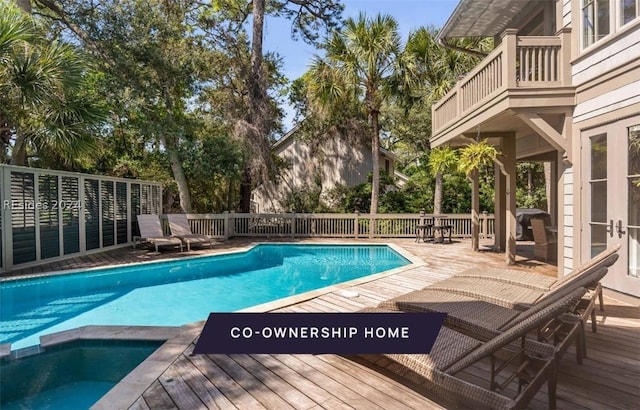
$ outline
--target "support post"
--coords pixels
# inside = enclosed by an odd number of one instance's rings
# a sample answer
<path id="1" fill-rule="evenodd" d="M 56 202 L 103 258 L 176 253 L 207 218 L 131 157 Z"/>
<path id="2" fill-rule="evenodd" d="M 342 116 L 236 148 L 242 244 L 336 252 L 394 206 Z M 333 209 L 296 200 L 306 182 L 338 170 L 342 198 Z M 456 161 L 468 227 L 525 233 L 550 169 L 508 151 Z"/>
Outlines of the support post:
<path id="1" fill-rule="evenodd" d="M 471 172 L 472 192 L 471 216 L 472 222 L 472 251 L 479 251 L 479 171 L 475 170 Z"/>
<path id="2" fill-rule="evenodd" d="M 502 160 L 506 177 L 505 219 L 506 237 L 505 259 L 508 264 L 514 264 L 516 257 L 516 141 L 515 136 L 503 138 L 502 150 L 503 156 Z"/>
<path id="3" fill-rule="evenodd" d="M 508 89 L 516 87 L 516 62 L 517 40 L 517 35 L 518 29 L 507 29 L 501 34 L 502 42 L 501 46 L 503 50 L 502 63 L 502 70 L 503 86 Z"/>
<path id="4" fill-rule="evenodd" d="M 229 211 L 224 211 L 223 216 L 224 214 L 223 224 L 224 222 L 224 239 L 227 240 L 229 239 L 231 230 L 230 229 L 230 216 Z"/>
<path id="5" fill-rule="evenodd" d="M 497 251 L 505 251 L 506 247 L 506 230 L 505 228 L 506 224 L 505 211 L 506 203 L 505 205 L 506 195 L 506 176 L 502 173 L 499 165 L 495 164 L 494 168 L 495 184 L 495 190 L 494 197 L 495 201 L 494 222 L 494 246 Z"/>

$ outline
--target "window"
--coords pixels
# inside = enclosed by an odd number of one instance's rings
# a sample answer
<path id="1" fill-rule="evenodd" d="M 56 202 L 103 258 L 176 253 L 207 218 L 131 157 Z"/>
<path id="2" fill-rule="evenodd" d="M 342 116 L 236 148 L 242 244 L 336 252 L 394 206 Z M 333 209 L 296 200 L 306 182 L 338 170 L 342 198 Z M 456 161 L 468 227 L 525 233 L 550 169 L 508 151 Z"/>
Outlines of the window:
<path id="1" fill-rule="evenodd" d="M 627 224 L 628 238 L 628 263 L 629 267 L 627 275 L 640 278 L 640 125 L 636 125 L 628 128 L 628 209 L 628 220 Z"/>
<path id="2" fill-rule="evenodd" d="M 582 48 L 586 48 L 602 39 L 612 33 L 617 27 L 621 27 L 637 19 L 640 15 L 640 0 L 582 0 L 581 4 L 582 26 Z"/>
<path id="3" fill-rule="evenodd" d="M 610 0 L 583 0 L 582 12 L 583 20 L 583 48 L 588 46 L 598 41 L 610 33 Z"/>
<path id="4" fill-rule="evenodd" d="M 591 215 L 590 219 L 591 237 L 591 256 L 593 257 L 605 249 L 607 245 L 607 202 L 605 198 L 607 198 L 608 183 L 607 176 L 607 134 L 602 134 L 590 138 L 591 142 L 590 157 L 591 155 L 591 175 L 589 180 L 591 196 Z"/>
<path id="5" fill-rule="evenodd" d="M 620 25 L 622 26 L 632 21 L 639 16 L 640 0 L 621 0 L 621 9 L 620 7 L 621 12 Z"/>

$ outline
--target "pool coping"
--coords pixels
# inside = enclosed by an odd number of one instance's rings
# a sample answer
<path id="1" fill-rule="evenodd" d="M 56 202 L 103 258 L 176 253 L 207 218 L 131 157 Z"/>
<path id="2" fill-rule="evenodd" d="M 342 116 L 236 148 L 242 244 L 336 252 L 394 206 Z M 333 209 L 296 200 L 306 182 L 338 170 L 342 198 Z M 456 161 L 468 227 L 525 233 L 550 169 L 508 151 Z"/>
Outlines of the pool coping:
<path id="1" fill-rule="evenodd" d="M 10 351 L 10 343 L 0 345 L 0 359 L 8 358 L 11 360 L 18 359 L 41 353 L 46 352 L 47 348 L 76 341 L 85 340 L 98 340 L 145 341 L 165 341 L 173 338 L 180 332 L 181 326 L 146 326 L 124 325 L 88 325 L 40 336 L 40 344 L 34 346 L 30 346 Z"/>
<path id="2" fill-rule="evenodd" d="M 205 320 L 182 326 L 177 336 L 166 342 L 157 350 L 124 378 L 91 407 L 91 410 L 109 410 L 115 408 L 123 409 L 131 407 L 143 394 L 180 356 L 195 340 L 200 334 L 205 324 Z M 368 243 L 342 242 L 338 244 L 327 243 L 327 245 L 387 245 L 411 263 L 400 267 L 307 292 L 239 310 L 236 312 L 252 312 L 256 313 L 267 312 L 303 302 L 329 293 L 346 290 L 350 287 L 373 281 L 409 270 L 428 265 L 423 259 L 412 254 L 400 246 L 390 243 Z M 250 244 L 249 249 L 266 242 L 259 242 Z M 295 244 L 290 242 L 277 242 L 283 244 Z"/>
<path id="3" fill-rule="evenodd" d="M 281 241 L 277 242 L 265 242 L 263 241 L 253 242 L 248 245 L 240 246 L 232 250 L 213 253 L 208 253 L 185 256 L 180 256 L 163 259 L 138 262 L 134 262 L 111 265 L 96 266 L 55 271 L 44 272 L 10 276 L 0 276 L 0 283 L 29 279 L 42 278 L 101 270 L 119 267 L 124 267 L 174 262 L 179 261 L 227 255 L 232 255 L 249 252 L 254 248 L 261 245 L 271 245 L 278 244 L 287 245 L 346 246 L 388 246 L 405 258 L 414 263 L 411 257 L 419 261 L 416 263 L 426 263 L 421 259 L 416 257 L 395 244 L 382 242 L 362 242 L 348 241 L 337 243 L 320 243 L 316 241 L 308 240 L 303 240 L 294 242 Z M 336 240 L 340 238 L 325 238 L 328 240 Z"/>

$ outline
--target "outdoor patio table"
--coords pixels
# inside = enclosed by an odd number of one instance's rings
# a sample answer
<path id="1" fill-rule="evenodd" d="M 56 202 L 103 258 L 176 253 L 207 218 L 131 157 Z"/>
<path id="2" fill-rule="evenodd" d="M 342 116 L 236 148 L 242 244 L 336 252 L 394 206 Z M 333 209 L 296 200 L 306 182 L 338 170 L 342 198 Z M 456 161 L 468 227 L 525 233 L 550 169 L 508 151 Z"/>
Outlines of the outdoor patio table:
<path id="1" fill-rule="evenodd" d="M 421 241 L 425 242 L 430 239 L 431 239 L 432 236 L 431 231 L 432 233 L 433 224 L 421 224 L 416 226 L 416 232 L 415 230 L 416 237 L 415 242 L 419 242 Z"/>

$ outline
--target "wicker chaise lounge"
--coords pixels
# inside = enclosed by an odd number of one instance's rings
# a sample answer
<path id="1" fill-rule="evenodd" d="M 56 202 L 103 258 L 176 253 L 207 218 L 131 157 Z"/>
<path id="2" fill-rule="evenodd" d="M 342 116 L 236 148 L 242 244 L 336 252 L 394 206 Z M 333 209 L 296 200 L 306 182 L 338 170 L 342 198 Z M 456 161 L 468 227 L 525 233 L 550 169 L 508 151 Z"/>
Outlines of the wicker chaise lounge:
<path id="1" fill-rule="evenodd" d="M 445 322 L 446 326 L 466 334 L 471 334 L 482 339 L 488 340 L 498 334 L 509 330 L 523 321 L 545 309 L 550 305 L 580 289 L 586 284 L 600 280 L 607 272 L 607 268 L 592 271 L 575 281 L 569 286 L 559 287 L 547 293 L 545 297 L 529 308 L 523 311 L 505 307 L 469 296 L 428 288 L 411 292 L 380 303 L 378 307 L 385 310 L 411 312 L 439 312 L 448 313 Z M 581 315 L 565 315 L 554 333 L 547 329 L 539 329 L 538 340 L 545 342 L 555 343 L 560 353 L 564 352 L 575 339 L 577 343 L 577 359 L 580 364 L 586 355 L 586 349 L 584 335 L 584 323 L 590 312 L 585 312 L 578 303 L 573 312 Z"/>
<path id="2" fill-rule="evenodd" d="M 508 330 L 487 340 L 467 335 L 448 328 L 442 328 L 432 349 L 430 354 L 387 354 L 386 357 L 403 366 L 390 366 L 389 369 L 398 373 L 412 381 L 439 393 L 442 397 L 455 401 L 463 401 L 466 406 L 508 409 L 525 407 L 545 382 L 548 386 L 549 408 L 556 409 L 556 349 L 548 344 L 537 343 L 526 338 L 530 331 L 544 327 L 566 312 L 571 311 L 587 290 L 580 288 L 522 320 Z M 491 374 L 485 385 L 480 385 L 464 379 L 458 374 L 463 370 L 486 358 L 490 359 Z M 506 388 L 513 382 L 517 385 L 515 397 L 507 396 L 512 389 Z M 380 307 L 364 310 L 370 312 L 389 312 L 385 308 Z"/>
<path id="3" fill-rule="evenodd" d="M 158 252 L 159 246 L 167 246 L 176 245 L 180 247 L 180 251 L 183 251 L 182 241 L 178 238 L 169 236 L 165 236 L 162 230 L 161 223 L 158 215 L 154 214 L 144 214 L 140 215 L 137 215 L 137 221 L 140 232 L 140 237 L 134 237 L 133 243 L 134 249 L 137 243 L 144 242 L 149 242 L 155 246 L 155 251 Z"/>
<path id="4" fill-rule="evenodd" d="M 187 247 L 187 251 L 190 251 L 191 245 L 194 244 L 199 245 L 208 243 L 210 248 L 212 247 L 212 239 L 205 235 L 193 234 L 188 220 L 186 214 L 166 214 L 172 235 L 180 239 Z"/>
<path id="5" fill-rule="evenodd" d="M 468 270 L 457 275 L 431 285 L 424 289 L 437 290 L 465 296 L 513 309 L 524 310 L 546 297 L 549 293 L 567 286 L 574 289 L 579 285 L 590 290 L 589 296 L 584 303 L 585 314 L 591 316 L 592 322 L 592 330 L 596 333 L 595 307 L 595 300 L 599 298 L 601 310 L 603 309 L 602 289 L 599 282 L 603 276 L 594 275 L 591 280 L 584 278 L 601 269 L 610 267 L 618 260 L 619 245 L 605 250 L 589 261 L 577 268 L 570 274 L 559 280 L 532 273 L 518 271 L 494 269 L 490 268 L 483 271 Z"/>
<path id="6" fill-rule="evenodd" d="M 611 260 L 620 248 L 620 244 L 609 248 L 600 253 L 584 264 L 575 269 L 569 274 L 560 279 L 540 274 L 505 268 L 490 267 L 474 268 L 468 269 L 453 276 L 460 277 L 488 279 L 544 291 L 550 290 L 553 287 L 573 279 L 589 269 L 601 266 L 611 266 L 616 260 Z"/>

